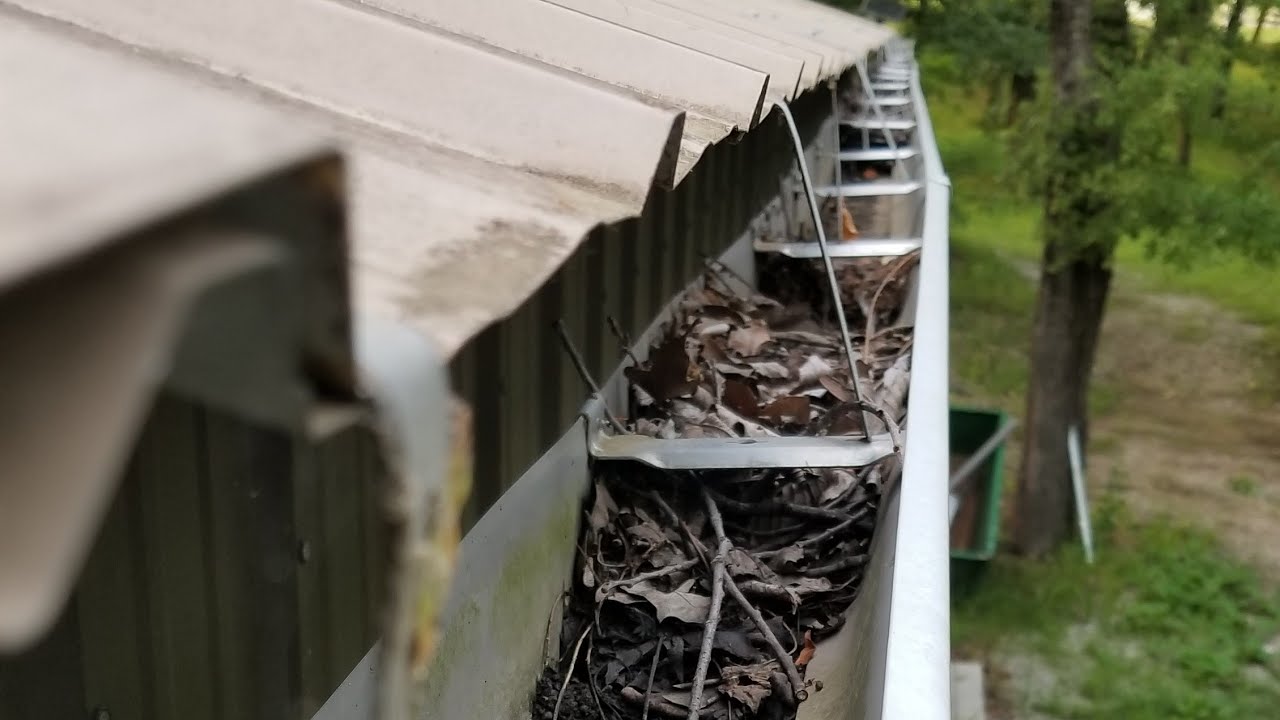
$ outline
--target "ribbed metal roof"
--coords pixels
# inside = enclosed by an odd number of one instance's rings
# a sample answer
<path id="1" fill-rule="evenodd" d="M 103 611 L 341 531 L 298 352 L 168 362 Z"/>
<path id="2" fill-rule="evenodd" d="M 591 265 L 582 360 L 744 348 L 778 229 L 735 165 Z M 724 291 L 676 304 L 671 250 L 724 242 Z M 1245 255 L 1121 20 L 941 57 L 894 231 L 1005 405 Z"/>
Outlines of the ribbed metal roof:
<path id="1" fill-rule="evenodd" d="M 651 186 L 670 187 L 681 180 L 706 148 L 758 123 L 770 103 L 842 71 L 891 35 L 887 29 L 805 0 L 721 0 L 693 3 L 619 0 L 484 0 L 443 4 L 429 0 L 227 0 L 223 2 L 128 0 L 5 0 L 0 4 L 54 20 L 67 42 L 92 42 L 117 53 L 134 53 L 210 95 L 231 95 L 283 112 L 305 129 L 338 137 L 349 160 L 356 302 L 409 321 L 451 353 L 482 327 L 514 309 L 568 256 L 591 227 L 639 214 Z"/>

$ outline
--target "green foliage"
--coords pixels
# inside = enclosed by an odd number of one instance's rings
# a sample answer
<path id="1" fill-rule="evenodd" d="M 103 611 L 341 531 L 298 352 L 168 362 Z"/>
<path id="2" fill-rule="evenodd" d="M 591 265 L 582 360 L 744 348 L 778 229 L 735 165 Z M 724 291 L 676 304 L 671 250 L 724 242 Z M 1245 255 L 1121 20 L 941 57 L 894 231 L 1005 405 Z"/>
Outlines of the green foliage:
<path id="1" fill-rule="evenodd" d="M 1209 534 L 1165 520 L 1137 525 L 1115 498 L 1107 497 L 1096 511 L 1098 563 L 1087 566 L 1076 547 L 1065 548 L 1042 563 L 1007 556 L 996 559 L 982 587 L 953 610 L 953 644 L 961 651 L 989 652 L 992 648 L 1020 644 L 1047 659 L 1061 679 L 1058 696 L 1044 708 L 1060 718 L 1123 718 L 1131 720 L 1270 718 L 1280 697 L 1274 662 L 1261 650 L 1280 624 L 1275 597 L 1250 568 L 1229 556 Z"/>
<path id="2" fill-rule="evenodd" d="M 1251 497 L 1256 495 L 1258 491 L 1258 484 L 1256 480 L 1250 476 L 1239 475 L 1229 478 L 1228 485 L 1232 491 L 1242 496 Z"/>
<path id="3" fill-rule="evenodd" d="M 1046 55 L 1045 4 L 1034 0 L 968 0 L 964 2 L 935 3 L 922 27 L 915 28 L 917 33 L 928 45 L 935 45 L 958 58 L 974 78 L 990 79 L 1016 73 L 1033 73 L 1044 64 Z"/>
<path id="4" fill-rule="evenodd" d="M 983 127 L 983 97 L 976 97 L 954 55 L 929 51 L 919 59 L 941 153 L 953 184 L 951 308 L 953 388 L 959 400 L 994 404 L 1016 414 L 1022 413 L 1028 369 L 1025 345 L 1029 332 L 1037 269 L 1041 254 L 1039 202 L 1026 192 L 1007 139 L 1018 132 L 995 132 Z M 1162 243 L 1141 233 L 1119 246 L 1114 263 L 1142 289 L 1206 297 L 1264 329 L 1259 351 L 1272 358 L 1277 377 L 1259 377 L 1263 391 L 1280 386 L 1280 302 L 1275 301 L 1275 288 L 1280 282 L 1280 272 L 1241 253 L 1241 242 L 1225 242 L 1213 247 L 1203 246 L 1194 228 L 1177 229 L 1178 240 Z M 1190 182 L 1216 186 L 1237 183 L 1236 168 L 1250 166 L 1255 159 L 1222 135 L 1207 133 L 1190 171 Z M 1267 167 L 1260 166 L 1248 180 L 1260 192 L 1280 189 L 1280 163 Z M 1091 404 L 1095 413 L 1106 409 L 1106 400 L 1124 392 L 1124 388 L 1093 382 Z M 1233 76 L 1232 99 L 1241 85 L 1261 83 L 1257 71 L 1239 66 Z M 1178 169 L 1155 187 L 1184 183 L 1186 171 Z M 1246 243 L 1276 242 L 1277 235 L 1246 233 Z M 1173 265 L 1164 259 L 1175 255 L 1189 262 Z M 1150 252 L 1156 246 L 1164 249 L 1162 255 Z"/>

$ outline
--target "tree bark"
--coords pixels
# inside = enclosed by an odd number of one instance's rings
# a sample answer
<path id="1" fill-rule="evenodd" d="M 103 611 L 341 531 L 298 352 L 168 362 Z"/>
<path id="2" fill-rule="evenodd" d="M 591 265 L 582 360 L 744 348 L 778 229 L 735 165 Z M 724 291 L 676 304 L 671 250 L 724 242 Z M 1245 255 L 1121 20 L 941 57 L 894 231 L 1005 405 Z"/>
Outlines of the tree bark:
<path id="1" fill-rule="evenodd" d="M 1267 18 L 1272 8 L 1269 4 L 1259 9 L 1259 16 L 1251 40 L 1251 44 L 1256 46 L 1259 42 Z"/>
<path id="2" fill-rule="evenodd" d="M 1036 77 L 1034 71 L 1016 71 L 1010 77 L 1009 89 L 1010 95 L 1004 127 L 1010 128 L 1016 123 L 1021 105 L 1034 99 Z"/>
<path id="3" fill-rule="evenodd" d="M 1189 168 L 1191 164 L 1193 141 L 1190 112 L 1184 109 L 1179 114 L 1179 119 L 1177 141 L 1177 157 L 1179 165 L 1184 168 Z"/>
<path id="4" fill-rule="evenodd" d="M 1051 551 L 1071 535 L 1074 515 L 1072 487 L 1066 445 L 1066 431 L 1072 424 L 1079 428 L 1083 445 L 1088 435 L 1087 408 L 1090 381 L 1111 275 L 1106 258 L 1098 254 L 1061 263 L 1062 245 L 1056 238 L 1046 245 L 1033 330 L 1030 378 L 1024 436 L 1025 449 L 1020 476 L 1015 540 L 1020 553 L 1039 557 Z M 1070 230 L 1051 233 L 1057 235 L 1068 235 Z"/>
<path id="5" fill-rule="evenodd" d="M 1089 382 L 1110 280 L 1110 243 L 1080 245 L 1088 223 L 1106 203 L 1088 188 L 1085 177 L 1098 157 L 1098 127 L 1092 123 L 1090 73 L 1092 53 L 1090 39 L 1092 3 L 1088 0 L 1050 0 L 1050 72 L 1056 104 L 1049 150 L 1054 159 L 1045 190 L 1044 228 L 1045 246 L 1033 328 L 1023 456 L 1018 485 L 1015 542 L 1020 553 L 1042 557 L 1071 534 L 1072 492 L 1066 445 L 1066 428 L 1076 424 L 1084 434 Z"/>
<path id="6" fill-rule="evenodd" d="M 1243 14 L 1247 0 L 1235 0 L 1232 6 L 1223 38 L 1225 53 L 1222 66 L 1221 80 L 1215 91 L 1211 115 L 1215 119 L 1221 119 L 1225 113 L 1227 96 L 1232 66 L 1234 62 L 1236 49 L 1238 45 Z"/>

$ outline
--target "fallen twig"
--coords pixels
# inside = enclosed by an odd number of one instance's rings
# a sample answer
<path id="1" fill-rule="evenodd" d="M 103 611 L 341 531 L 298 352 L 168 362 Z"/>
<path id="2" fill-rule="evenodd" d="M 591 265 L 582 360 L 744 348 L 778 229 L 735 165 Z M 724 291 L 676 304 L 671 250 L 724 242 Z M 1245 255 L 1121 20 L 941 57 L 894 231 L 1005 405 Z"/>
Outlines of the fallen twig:
<path id="1" fill-rule="evenodd" d="M 607 720 L 602 705 L 599 692 L 596 686 L 594 675 L 591 670 L 591 659 L 594 649 L 594 635 L 588 643 L 588 650 L 586 662 L 587 668 L 587 673 L 589 685 L 601 720 Z"/>
<path id="2" fill-rule="evenodd" d="M 681 529 L 689 554 L 697 557 L 710 568 L 711 566 L 706 556 L 705 549 L 697 540 L 697 538 L 687 524 L 656 491 L 650 491 L 650 496 L 668 517 L 673 522 Z"/>
<path id="3" fill-rule="evenodd" d="M 606 419 L 618 434 L 625 434 L 626 430 L 620 421 L 604 403 L 603 395 L 600 387 L 591 375 L 581 355 L 570 339 L 565 328 L 562 320 L 557 320 L 554 325 L 564 347 L 581 378 L 595 396 L 599 398 L 604 407 Z"/>
<path id="4" fill-rule="evenodd" d="M 602 595 L 606 595 L 614 589 L 620 587 L 633 585 L 637 583 L 647 581 L 692 568 L 701 562 L 697 557 L 674 565 L 668 566 L 627 578 L 623 578 L 606 582 L 601 585 L 598 592 Z"/>
<path id="5" fill-rule="evenodd" d="M 875 335 L 875 309 L 881 294 L 891 281 L 905 268 L 913 264 L 920 256 L 916 251 L 903 256 L 897 260 L 894 266 L 888 271 L 872 297 L 869 309 L 866 313 L 866 321 L 864 337 L 864 359 L 871 356 L 870 348 L 872 339 Z"/>
<path id="6" fill-rule="evenodd" d="M 781 645 L 758 609 L 748 601 L 732 577 L 727 573 L 724 573 L 724 587 L 750 618 L 775 654 L 791 683 L 795 701 L 803 701 L 807 696 L 803 681 L 791 657 Z M 708 511 L 709 519 L 723 553 L 727 553 L 733 547 L 725 534 L 721 514 L 716 501 L 704 485 L 702 495 Z M 695 692 L 699 692 L 700 688 L 695 688 Z"/>
<path id="7" fill-rule="evenodd" d="M 594 627 L 594 623 L 590 623 L 579 638 L 575 646 L 568 669 L 566 673 L 553 710 L 552 720 L 557 720 L 559 715 L 560 708 L 572 676 L 580 649 L 585 639 Z"/>
<path id="8" fill-rule="evenodd" d="M 716 631 L 720 618 L 720 613 L 726 582 L 731 582 L 725 569 L 726 557 L 733 546 L 724 534 L 722 525 L 718 532 L 719 541 L 716 554 L 712 560 L 712 589 L 710 603 L 701 646 L 690 692 L 691 696 L 688 720 L 698 720 L 699 716 L 703 688 L 710 662 Z"/>
<path id="9" fill-rule="evenodd" d="M 715 501 L 731 511 L 743 514 L 774 514 L 780 512 L 786 512 L 797 515 L 841 521 L 851 518 L 849 513 L 827 508 L 769 500 L 750 503 L 734 500 L 708 489 Z"/>
<path id="10" fill-rule="evenodd" d="M 660 634 L 659 639 L 654 651 L 654 655 L 651 666 L 644 698 L 644 704 L 642 710 L 642 720 L 648 720 L 650 700 L 653 684 L 663 647 L 663 639 Z"/>
<path id="11" fill-rule="evenodd" d="M 620 326 L 615 318 L 610 314 L 606 319 L 609 328 L 619 343 L 620 347 L 623 352 L 631 361 L 633 365 L 638 367 L 641 363 L 632 350 L 630 337 Z"/>
<path id="12" fill-rule="evenodd" d="M 856 568 L 864 566 L 868 560 L 867 554 L 848 555 L 847 556 L 829 564 L 805 569 L 802 573 L 809 577 L 821 577 L 836 572 L 852 568 Z"/>
<path id="13" fill-rule="evenodd" d="M 686 717 L 683 710 L 678 706 L 664 699 L 659 696 L 651 702 L 648 695 L 642 695 L 640 690 L 628 686 L 622 689 L 621 696 L 624 700 L 638 705 L 643 703 L 652 708 L 654 712 L 665 717 L 678 719 Z"/>

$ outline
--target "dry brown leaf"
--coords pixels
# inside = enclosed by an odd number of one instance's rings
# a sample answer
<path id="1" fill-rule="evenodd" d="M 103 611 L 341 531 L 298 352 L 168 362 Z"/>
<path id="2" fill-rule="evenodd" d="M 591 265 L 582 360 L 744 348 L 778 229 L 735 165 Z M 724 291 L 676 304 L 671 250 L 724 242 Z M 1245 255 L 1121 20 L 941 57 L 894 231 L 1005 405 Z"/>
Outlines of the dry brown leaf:
<path id="1" fill-rule="evenodd" d="M 725 695 L 743 705 L 752 713 L 758 712 L 761 702 L 772 694 L 770 675 L 777 670 L 778 666 L 775 660 L 755 665 L 743 666 L 728 665 L 721 669 L 722 682 L 720 689 Z"/>
<path id="2" fill-rule="evenodd" d="M 716 408 L 716 413 L 727 428 L 733 431 L 734 435 L 746 437 L 777 437 L 778 433 L 758 423 L 746 418 L 722 405 Z"/>
<path id="3" fill-rule="evenodd" d="M 765 378 L 776 379 L 789 379 L 790 373 L 786 366 L 778 362 L 754 362 L 749 364 L 751 369 L 755 374 Z"/>
<path id="4" fill-rule="evenodd" d="M 598 481 L 595 484 L 595 497 L 592 508 L 589 514 L 589 522 L 592 530 L 598 532 L 604 529 L 608 524 L 610 517 L 618 512 L 618 507 L 603 483 Z"/>
<path id="5" fill-rule="evenodd" d="M 753 419 L 757 417 L 759 401 L 751 387 L 745 383 L 731 378 L 725 378 L 723 398 L 724 403 L 737 413 L 745 417 Z"/>
<path id="6" fill-rule="evenodd" d="M 815 381 L 830 375 L 834 372 L 834 368 L 825 360 L 817 355 L 809 355 L 799 367 L 795 374 L 800 384 L 807 384 Z"/>
<path id="7" fill-rule="evenodd" d="M 797 668 L 802 668 L 808 665 L 811 661 L 816 652 L 816 646 L 811 637 L 811 631 L 806 630 L 803 640 L 803 645 L 795 661 Z"/>
<path id="8" fill-rule="evenodd" d="M 629 367 L 624 371 L 627 378 L 650 394 L 658 403 L 665 403 L 677 398 L 687 396 L 696 390 L 700 372 L 695 364 L 690 362 L 685 346 L 684 337 L 677 335 L 673 335 L 652 351 L 648 369 Z"/>
<path id="9" fill-rule="evenodd" d="M 734 330 L 728 335 L 728 347 L 743 357 L 752 357 L 758 355 L 764 345 L 771 341 L 772 337 L 765 323 L 757 321 L 748 326 Z"/>
<path id="10" fill-rule="evenodd" d="M 769 419 L 779 423 L 788 423 L 803 424 L 809 422 L 810 410 L 810 404 L 808 396 L 788 396 L 777 399 L 759 410 L 759 416 L 764 419 Z"/>
<path id="11" fill-rule="evenodd" d="M 854 401 L 854 396 L 850 389 L 837 379 L 831 376 L 828 376 L 819 378 L 819 382 L 822 386 L 842 403 L 850 403 Z"/>
<path id="12" fill-rule="evenodd" d="M 858 484 L 858 478 L 851 472 L 844 469 L 829 469 L 822 472 L 823 486 L 819 496 L 819 504 L 825 504 L 843 496 Z"/>
<path id="13" fill-rule="evenodd" d="M 853 216 L 842 203 L 840 208 L 841 230 L 841 238 L 844 240 L 851 240 L 855 239 L 859 236 L 859 232 L 854 222 Z"/>
<path id="14" fill-rule="evenodd" d="M 624 602 L 618 598 L 628 595 L 645 600 L 654 607 L 659 623 L 671 617 L 690 624 L 701 624 L 706 620 L 710 605 L 710 598 L 683 590 L 665 591 L 659 589 L 648 580 L 627 587 L 625 593 L 611 594 L 610 599 Z M 692 585 L 692 579 L 685 584 Z"/>

